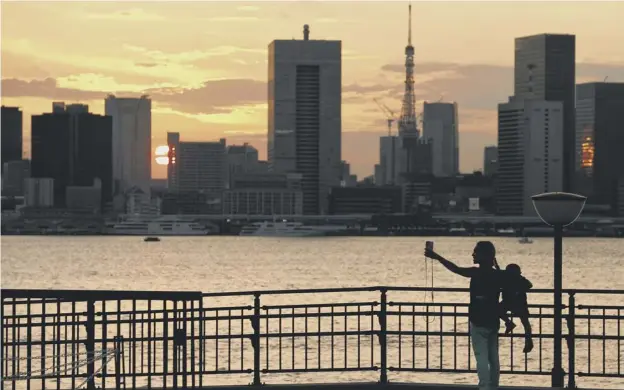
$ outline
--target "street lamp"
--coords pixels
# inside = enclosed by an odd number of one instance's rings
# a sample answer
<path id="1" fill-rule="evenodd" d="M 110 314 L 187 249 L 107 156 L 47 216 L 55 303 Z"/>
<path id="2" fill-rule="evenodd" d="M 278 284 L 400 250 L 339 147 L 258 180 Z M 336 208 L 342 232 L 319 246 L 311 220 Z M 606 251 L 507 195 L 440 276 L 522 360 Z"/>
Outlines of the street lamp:
<path id="1" fill-rule="evenodd" d="M 553 367 L 551 380 L 553 388 L 563 388 L 564 384 L 564 373 L 562 365 L 562 252 L 562 241 L 563 227 L 571 224 L 578 218 L 582 211 L 586 201 L 586 197 L 576 194 L 560 192 L 552 192 L 532 196 L 533 204 L 537 213 L 542 220 L 547 224 L 554 227 L 554 330 Z"/>

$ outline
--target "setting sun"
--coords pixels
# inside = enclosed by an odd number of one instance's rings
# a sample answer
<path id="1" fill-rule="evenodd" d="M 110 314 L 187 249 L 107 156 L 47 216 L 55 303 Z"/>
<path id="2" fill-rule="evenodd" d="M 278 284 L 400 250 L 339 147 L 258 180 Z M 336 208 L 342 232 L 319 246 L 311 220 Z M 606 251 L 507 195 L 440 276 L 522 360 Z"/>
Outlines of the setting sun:
<path id="1" fill-rule="evenodd" d="M 167 154 L 168 156 L 169 149 L 168 145 L 162 145 L 155 148 L 155 160 L 158 165 L 168 165 L 169 160 Z"/>

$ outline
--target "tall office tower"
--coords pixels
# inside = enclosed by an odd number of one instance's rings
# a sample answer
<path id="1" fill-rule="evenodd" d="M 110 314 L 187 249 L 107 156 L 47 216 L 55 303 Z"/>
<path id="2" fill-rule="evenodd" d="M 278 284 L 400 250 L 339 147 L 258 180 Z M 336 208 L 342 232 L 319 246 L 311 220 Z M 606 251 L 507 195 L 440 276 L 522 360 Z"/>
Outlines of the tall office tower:
<path id="1" fill-rule="evenodd" d="M 2 196 L 24 196 L 24 180 L 30 177 L 30 160 L 16 160 L 14 161 L 9 161 L 4 163 L 2 168 Z"/>
<path id="2" fill-rule="evenodd" d="M 203 193 L 215 198 L 220 198 L 225 187 L 227 175 L 227 163 L 226 140 L 221 138 L 218 142 L 192 142 L 180 141 L 179 133 L 168 133 L 169 159 L 168 171 L 169 177 L 168 187 L 172 192 L 187 193 Z"/>
<path id="3" fill-rule="evenodd" d="M 624 155 L 622 148 L 624 141 L 624 83 L 586 83 L 577 85 L 576 124 L 576 191 L 588 196 L 591 202 L 610 205 L 614 211 L 617 207 L 617 195 L 618 181 L 623 179 Z"/>
<path id="4" fill-rule="evenodd" d="M 433 143 L 433 158 L 432 167 L 434 176 L 439 177 L 449 177 L 457 175 L 459 171 L 458 127 L 457 103 L 429 103 L 425 102 L 423 110 L 423 137 Z"/>
<path id="5" fill-rule="evenodd" d="M 519 98 L 552 101 L 559 101 L 563 103 L 564 126 L 563 147 L 564 190 L 570 190 L 573 183 L 575 152 L 575 35 L 548 34 L 534 35 L 515 39 L 515 82 L 514 95 Z"/>
<path id="6" fill-rule="evenodd" d="M 231 189 L 232 181 L 236 175 L 251 173 L 260 173 L 266 168 L 259 163 L 258 154 L 258 150 L 247 142 L 242 145 L 231 145 L 227 147 L 227 177 L 226 182 L 229 188 Z"/>
<path id="7" fill-rule="evenodd" d="M 115 195 L 122 195 L 127 193 L 132 189 L 140 189 L 148 201 L 150 193 L 152 154 L 151 147 L 151 100 L 145 95 L 138 98 L 119 98 L 110 94 L 105 101 L 105 113 L 113 118 L 113 163 L 114 187 Z"/>
<path id="8" fill-rule="evenodd" d="M 400 140 L 399 136 L 393 135 L 389 135 L 380 137 L 379 163 L 381 176 L 376 178 L 376 185 L 399 185 L 402 164 L 401 163 L 404 159 L 404 152 L 400 147 Z"/>
<path id="9" fill-rule="evenodd" d="M 563 172 L 561 168 L 563 155 L 563 103 L 520 99 L 512 97 L 508 103 L 498 105 L 498 172 L 496 182 L 496 207 L 498 215 L 536 215 L 531 200 L 532 195 L 546 192 L 563 191 Z"/>
<path id="10" fill-rule="evenodd" d="M 486 146 L 484 149 L 484 155 L 483 174 L 490 177 L 496 175 L 498 167 L 498 146 Z"/>
<path id="11" fill-rule="evenodd" d="M 22 132 L 23 120 L 22 111 L 17 107 L 11 107 L 1 106 L 1 159 L 2 165 L 9 161 L 15 161 L 22 160 Z"/>
<path id="12" fill-rule="evenodd" d="M 303 205 L 303 214 L 318 214 L 327 212 L 329 189 L 340 184 L 341 154 L 341 41 L 309 40 L 309 27 L 304 25 L 304 40 L 275 40 L 269 46 L 268 105 L 268 157 L 270 169 L 275 172 L 285 173 L 296 172 L 302 174 Z"/>
<path id="13" fill-rule="evenodd" d="M 97 115 L 85 111 L 86 106 L 80 105 L 69 105 L 60 110 L 60 106 L 57 102 L 54 107 L 54 112 L 32 116 L 31 177 L 36 178 L 49 178 L 54 179 L 54 202 L 56 207 L 66 207 L 66 190 L 68 186 L 93 186 L 97 178 L 101 181 L 101 195 L 102 207 L 108 202 L 112 201 L 113 168 L 112 145 L 112 118 L 108 116 Z"/>

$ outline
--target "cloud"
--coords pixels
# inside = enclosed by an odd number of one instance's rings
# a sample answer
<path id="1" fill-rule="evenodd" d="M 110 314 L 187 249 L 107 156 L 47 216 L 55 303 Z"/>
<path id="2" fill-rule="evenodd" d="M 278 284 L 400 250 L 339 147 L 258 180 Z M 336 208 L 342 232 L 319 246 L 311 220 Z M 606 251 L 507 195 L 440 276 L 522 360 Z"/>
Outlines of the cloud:
<path id="1" fill-rule="evenodd" d="M 74 76 L 57 80 L 52 78 L 38 80 L 2 79 L 2 86 L 3 96 L 10 97 L 37 97 L 60 100 L 93 100 L 104 99 L 107 93 L 126 94 L 134 95 L 147 94 L 151 96 L 154 101 L 164 105 L 172 110 L 192 115 L 228 114 L 232 112 L 233 107 L 266 104 L 267 94 L 267 87 L 265 82 L 249 79 L 235 79 L 213 80 L 204 82 L 202 86 L 197 88 L 182 88 L 164 85 L 156 88 L 129 84 L 117 84 L 113 78 L 90 74 Z"/>
<path id="2" fill-rule="evenodd" d="M 182 64 L 193 63 L 203 59 L 212 57 L 229 56 L 240 53 L 266 54 L 264 49 L 253 49 L 234 46 L 218 46 L 205 50 L 198 50 L 179 52 L 165 52 L 158 50 L 152 50 L 142 47 L 126 44 L 121 47 L 127 51 L 139 54 L 152 60 L 157 62 Z M 156 66 L 159 64 L 155 64 L 152 66 Z"/>
<path id="3" fill-rule="evenodd" d="M 498 103 L 505 102 L 509 96 L 513 94 L 513 67 L 482 64 L 459 64 L 453 63 L 431 62 L 431 63 L 415 63 L 417 99 L 432 100 L 438 100 L 441 94 L 446 101 L 457 101 L 460 107 L 472 109 L 496 109 Z M 576 82 L 601 81 L 608 75 L 610 81 L 624 81 L 624 66 L 617 64 L 602 64 L 580 63 L 576 65 Z M 388 64 L 381 67 L 382 71 L 397 75 L 394 81 L 402 80 L 402 76 L 405 71 L 404 65 L 394 64 Z M 403 85 L 394 88 L 397 97 L 401 97 Z"/>
<path id="4" fill-rule="evenodd" d="M 267 95 L 267 86 L 265 82 L 249 79 L 227 79 L 223 80 L 206 81 L 201 88 L 189 89 L 164 88 L 145 91 L 156 99 L 165 103 L 178 110 L 191 113 L 211 113 L 228 107 L 261 103 L 266 103 Z"/>
<path id="5" fill-rule="evenodd" d="M 144 67 L 149 68 L 159 66 L 159 64 L 155 63 L 135 63 L 136 66 L 140 67 Z"/>
<path id="6" fill-rule="evenodd" d="M 213 22 L 254 22 L 262 20 L 261 18 L 254 16 L 223 16 L 221 17 L 210 17 L 205 19 L 206 21 Z"/>
<path id="7" fill-rule="evenodd" d="M 34 80 L 28 81 L 17 79 L 2 79 L 2 93 L 4 97 L 41 97 L 59 100 L 83 100 L 104 99 L 106 95 L 104 92 L 90 91 L 86 91 L 59 87 L 57 81 L 53 77 L 40 80 Z"/>
<path id="8" fill-rule="evenodd" d="M 104 20 L 127 21 L 135 22 L 144 21 L 160 21 L 165 20 L 164 16 L 156 14 L 148 13 L 143 10 L 139 8 L 132 8 L 127 10 L 110 13 L 102 13 L 88 14 L 86 18 Z"/>
<path id="9" fill-rule="evenodd" d="M 259 10 L 260 8 L 256 6 L 255 6 L 246 5 L 237 7 L 238 12 L 239 11 L 248 12 L 254 12 Z"/>

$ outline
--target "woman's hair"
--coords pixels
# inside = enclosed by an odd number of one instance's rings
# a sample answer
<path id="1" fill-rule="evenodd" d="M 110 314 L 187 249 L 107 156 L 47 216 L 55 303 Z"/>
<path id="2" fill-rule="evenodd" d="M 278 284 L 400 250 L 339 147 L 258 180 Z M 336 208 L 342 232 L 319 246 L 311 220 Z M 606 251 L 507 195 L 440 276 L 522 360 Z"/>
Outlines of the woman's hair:
<path id="1" fill-rule="evenodd" d="M 496 250 L 494 244 L 490 241 L 479 241 L 476 245 L 475 250 L 486 258 L 489 264 L 483 264 L 481 265 L 493 267 L 499 270 L 501 270 L 496 260 Z"/>

